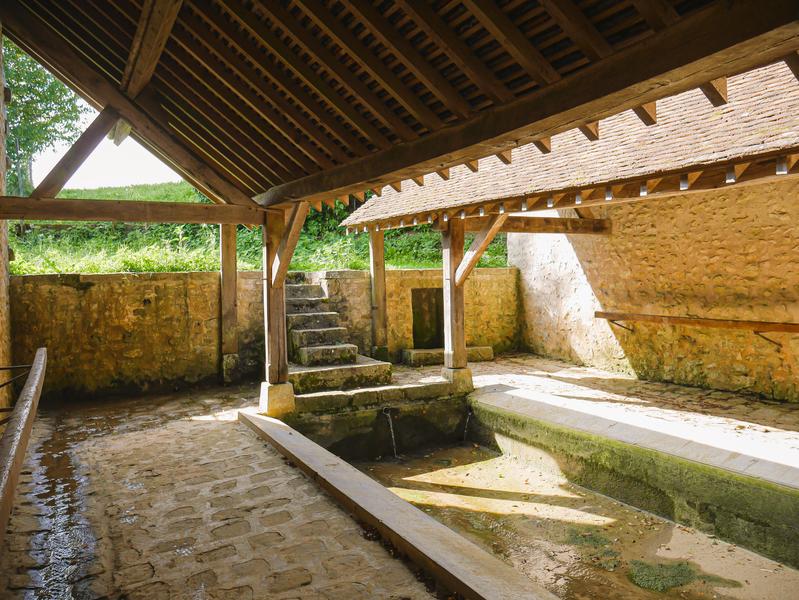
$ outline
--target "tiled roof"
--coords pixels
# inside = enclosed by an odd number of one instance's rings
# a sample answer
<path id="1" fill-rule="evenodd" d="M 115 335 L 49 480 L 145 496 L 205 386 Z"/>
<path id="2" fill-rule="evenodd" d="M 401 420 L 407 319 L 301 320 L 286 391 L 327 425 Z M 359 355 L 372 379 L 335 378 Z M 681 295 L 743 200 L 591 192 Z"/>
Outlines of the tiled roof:
<path id="1" fill-rule="evenodd" d="M 452 168 L 448 182 L 434 174 L 425 176 L 425 185 L 421 187 L 409 180 L 402 183 L 402 193 L 385 187 L 381 197 L 373 197 L 341 224 L 349 226 L 386 220 L 427 211 L 441 210 L 524 195 L 534 195 L 568 187 L 590 187 L 594 184 L 620 179 L 641 177 L 663 171 L 675 170 L 695 164 L 725 161 L 799 145 L 799 83 L 785 64 L 781 62 L 732 77 L 728 81 L 728 104 L 714 108 L 698 89 L 661 100 L 657 104 L 657 124 L 646 127 L 631 110 L 599 122 L 600 140 L 591 142 L 577 129 L 552 138 L 552 153 L 542 154 L 533 144 L 514 149 L 512 165 L 506 165 L 494 156 L 479 160 L 479 172 L 474 173 L 464 166 Z"/>

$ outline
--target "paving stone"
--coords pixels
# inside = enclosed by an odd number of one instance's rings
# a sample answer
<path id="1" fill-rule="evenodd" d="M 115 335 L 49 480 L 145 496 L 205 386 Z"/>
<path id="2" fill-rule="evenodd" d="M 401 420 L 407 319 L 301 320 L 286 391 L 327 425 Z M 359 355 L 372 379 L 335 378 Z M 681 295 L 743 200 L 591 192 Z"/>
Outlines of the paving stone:
<path id="1" fill-rule="evenodd" d="M 221 539 L 240 536 L 250 532 L 251 528 L 250 524 L 247 521 L 241 520 L 224 524 L 211 530 L 211 535 L 217 539 Z"/>
<path id="2" fill-rule="evenodd" d="M 269 577 L 268 590 L 273 593 L 278 593 L 309 585 L 312 580 L 312 575 L 306 568 L 295 568 L 276 573 Z"/>
<path id="3" fill-rule="evenodd" d="M 229 558 L 237 554 L 236 547 L 232 545 L 226 545 L 203 552 L 197 555 L 196 560 L 199 562 L 212 562 Z"/>
<path id="4" fill-rule="evenodd" d="M 287 511 L 280 511 L 262 516 L 258 519 L 260 524 L 265 527 L 269 527 L 286 523 L 292 519 L 291 513 Z"/>
<path id="5" fill-rule="evenodd" d="M 269 531 L 271 532 L 265 532 L 252 536 L 248 539 L 249 543 L 253 549 L 270 547 L 281 542 L 285 538 L 280 532 Z"/>
<path id="6" fill-rule="evenodd" d="M 128 566 L 121 569 L 116 573 L 119 581 L 119 585 L 124 586 L 142 582 L 151 578 L 154 574 L 153 566 L 149 563 L 143 563 L 141 564 Z"/>

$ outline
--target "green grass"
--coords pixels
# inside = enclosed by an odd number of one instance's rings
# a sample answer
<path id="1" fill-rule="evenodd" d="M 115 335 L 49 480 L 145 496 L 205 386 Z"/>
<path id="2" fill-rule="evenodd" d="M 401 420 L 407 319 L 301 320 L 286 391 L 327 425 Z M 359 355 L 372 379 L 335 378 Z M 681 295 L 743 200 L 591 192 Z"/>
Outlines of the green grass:
<path id="1" fill-rule="evenodd" d="M 211 271 L 219 269 L 219 246 L 218 227 L 213 225 L 154 225 L 99 223 L 52 223 L 45 225 L 33 224 L 33 229 L 20 236 L 15 233 L 15 222 L 11 222 L 10 244 L 16 254 L 10 268 L 13 274 L 134 272 Z M 345 236 L 338 224 L 347 214 L 345 206 L 341 205 L 335 209 L 309 215 L 291 264 L 292 270 L 369 269 L 368 237 L 364 234 Z M 386 263 L 389 268 L 429 268 L 441 266 L 440 234 L 425 227 L 386 232 Z M 59 197 L 68 198 L 193 202 L 203 198 L 186 183 L 159 184 L 85 190 L 64 190 Z M 261 268 L 261 230 L 239 227 L 237 239 L 239 269 L 252 270 Z M 506 265 L 506 243 L 504 234 L 500 234 L 488 248 L 478 266 L 497 267 Z"/>

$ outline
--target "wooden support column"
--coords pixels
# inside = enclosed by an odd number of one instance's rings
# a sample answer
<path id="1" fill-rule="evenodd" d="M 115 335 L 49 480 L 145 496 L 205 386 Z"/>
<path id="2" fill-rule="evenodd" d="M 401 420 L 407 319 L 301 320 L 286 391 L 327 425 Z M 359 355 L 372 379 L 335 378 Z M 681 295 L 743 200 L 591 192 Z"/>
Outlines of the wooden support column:
<path id="1" fill-rule="evenodd" d="M 467 366 L 467 359 L 465 337 L 465 312 L 464 287 L 456 284 L 457 270 L 464 256 L 464 240 L 465 224 L 463 219 L 454 218 L 449 220 L 442 233 L 443 269 L 444 329 L 444 367 L 441 374 L 460 391 L 469 391 L 473 388 L 471 374 Z"/>
<path id="2" fill-rule="evenodd" d="M 237 226 L 233 224 L 221 224 L 220 229 L 220 334 L 221 358 L 221 373 L 223 381 L 227 383 L 235 381 L 238 377 L 239 356 L 237 306 L 237 261 L 236 234 Z"/>
<path id="3" fill-rule="evenodd" d="M 10 249 L 8 245 L 8 223 L 4 220 L 0 220 L 0 365 L 8 365 L 12 364 L 10 332 L 9 279 L 9 260 Z M 11 99 L 10 89 L 5 87 L 4 68 L 2 47 L 3 31 L 1 22 L 0 24 L 0 193 L 5 194 L 7 157 L 6 150 L 6 135 L 7 127 L 6 123 L 7 105 Z M 7 407 L 12 405 L 12 386 L 4 386 L 0 391 L 0 407 Z M 4 525 L 0 535 L 4 532 Z"/>
<path id="4" fill-rule="evenodd" d="M 268 209 L 266 217 L 266 224 L 263 230 L 263 277 L 265 344 L 265 364 L 266 380 L 262 383 L 259 406 L 260 412 L 278 418 L 294 411 L 295 405 L 293 387 L 288 381 L 288 354 L 285 297 L 285 283 L 287 271 L 305 219 L 309 210 L 308 202 L 300 202 L 287 209 Z"/>
<path id="5" fill-rule="evenodd" d="M 370 259 L 371 289 L 372 350 L 372 357 L 381 360 L 388 360 L 387 331 L 387 314 L 386 281 L 384 251 L 384 232 L 371 230 L 369 239 Z"/>

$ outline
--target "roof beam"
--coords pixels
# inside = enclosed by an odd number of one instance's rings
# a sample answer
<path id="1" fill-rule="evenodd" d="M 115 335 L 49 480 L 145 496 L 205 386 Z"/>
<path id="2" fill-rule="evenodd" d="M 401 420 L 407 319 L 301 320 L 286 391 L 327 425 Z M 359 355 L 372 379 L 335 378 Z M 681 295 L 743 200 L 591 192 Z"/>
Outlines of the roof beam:
<path id="1" fill-rule="evenodd" d="M 612 227 L 611 221 L 607 219 L 577 218 L 539 217 L 514 216 L 507 217 L 496 232 L 513 233 L 580 234 L 597 235 L 607 235 L 611 233 Z M 506 216 L 506 214 L 469 218 L 465 219 L 465 226 L 467 231 L 483 231 L 488 224 L 492 223 L 495 217 Z"/>
<path id="2" fill-rule="evenodd" d="M 435 95 L 444 102 L 445 106 L 461 117 L 466 118 L 473 112 L 469 104 L 439 71 L 418 51 L 416 47 L 401 35 L 370 2 L 363 0 L 341 0 L 347 9 L 359 19 L 365 23 L 371 33 L 383 44 Z"/>
<path id="3" fill-rule="evenodd" d="M 266 205 L 345 193 L 358 188 L 368 188 L 438 170 L 571 129 L 577 124 L 599 120 L 659 98 L 695 88 L 710 78 L 717 78 L 731 72 L 739 72 L 782 58 L 799 47 L 799 22 L 795 19 L 795 0 L 774 0 L 767 11 L 758 8 L 755 3 L 713 3 L 665 30 L 510 104 L 486 110 L 467 121 L 339 167 L 273 188 L 256 198 L 259 203 Z"/>
<path id="4" fill-rule="evenodd" d="M 727 85 L 727 77 L 720 77 L 700 85 L 699 88 L 714 107 L 718 107 L 727 104 L 728 100 Z"/>
<path id="5" fill-rule="evenodd" d="M 32 193 L 32 197 L 55 197 L 83 163 L 114 126 L 118 119 L 118 115 L 116 111 L 110 108 L 104 108 L 95 118 L 83 133 L 77 139 L 53 168 L 49 172 Z"/>
<path id="6" fill-rule="evenodd" d="M 292 35 L 296 41 L 304 46 L 308 52 L 316 58 L 324 68 L 334 75 L 370 110 L 389 127 L 396 131 L 399 136 L 406 140 L 414 139 L 419 136 L 361 80 L 348 68 L 336 58 L 329 48 L 324 46 L 318 39 L 300 25 L 300 21 L 278 2 L 259 3 L 259 8 L 266 11 L 269 15 Z"/>
<path id="7" fill-rule="evenodd" d="M 455 275 L 455 285 L 462 286 L 479 261 L 488 246 L 502 227 L 509 215 L 505 214 L 498 214 L 490 217 L 482 228 L 473 240 L 469 248 L 465 253 L 458 266 Z"/>
<path id="8" fill-rule="evenodd" d="M 140 106 L 138 97 L 135 102 L 127 98 L 111 81 L 100 75 L 60 36 L 18 3 L 0 2 L 0 19 L 3 23 L 5 31 L 14 42 L 33 55 L 52 72 L 70 86 L 92 105 L 98 108 L 113 106 L 122 118 L 128 121 L 140 137 L 148 141 L 148 145 L 157 149 L 159 156 L 168 157 L 168 162 L 201 187 L 206 195 L 218 202 L 246 205 L 252 205 L 252 199 L 237 186 L 199 158 Z M 140 96 L 148 93 L 146 88 Z"/>
<path id="9" fill-rule="evenodd" d="M 120 89 L 131 98 L 135 98 L 151 80 L 182 4 L 182 0 L 144 0 L 140 17 L 122 77 Z M 119 120 L 112 135 L 113 142 L 118 145 L 127 137 L 131 129 L 130 124 L 123 120 Z"/>
<path id="10" fill-rule="evenodd" d="M 9 196 L 0 196 L 0 219 L 88 221 L 221 224 L 245 224 L 260 225 L 264 223 L 265 210 L 258 208 L 230 205 L 150 201 L 121 201 L 80 199 L 28 198 Z"/>
<path id="11" fill-rule="evenodd" d="M 679 15 L 669 0 L 633 0 L 633 3 L 636 7 L 638 11 L 653 30 L 659 31 L 675 23 L 679 20 Z"/>
<path id="12" fill-rule="evenodd" d="M 308 62 L 289 48 L 266 24 L 257 19 L 253 19 L 251 12 L 246 6 L 237 0 L 226 0 L 225 7 L 246 30 L 263 44 L 267 45 L 281 61 L 303 81 L 318 93 L 327 103 L 347 120 L 378 148 L 386 148 L 390 146 L 390 142 L 366 117 L 356 110 L 354 105 L 336 91 L 329 82 L 325 80 L 316 73 Z"/>
<path id="13" fill-rule="evenodd" d="M 443 125 L 443 121 L 403 83 L 399 77 L 395 74 L 360 40 L 355 38 L 350 30 L 318 0 L 295 0 L 318 27 L 333 39 L 338 46 L 347 51 L 354 61 L 367 71 L 401 104 L 422 124 L 431 131 L 438 129 Z"/>
<path id="14" fill-rule="evenodd" d="M 420 2 L 416 0 L 397 0 L 403 11 L 413 19 L 414 23 L 438 44 L 449 56 L 452 61 L 469 77 L 477 84 L 481 91 L 491 98 L 495 103 L 500 104 L 512 100 L 515 96 L 473 52 L 469 47 L 447 24 L 435 10 L 426 2 Z"/>
<path id="15" fill-rule="evenodd" d="M 539 0 L 539 2 L 567 35 L 590 59 L 597 60 L 608 56 L 613 52 L 613 48 L 597 30 L 592 23 L 572 0 Z"/>
<path id="16" fill-rule="evenodd" d="M 799 80 L 799 52 L 792 52 L 784 58 L 785 63 L 790 69 L 796 78 Z"/>
<path id="17" fill-rule="evenodd" d="M 544 85 L 560 80 L 561 76 L 552 66 L 541 53 L 502 10 L 491 0 L 464 0 L 463 4 L 474 14 L 479 21 L 499 43 L 507 49 L 512 56 L 532 78 L 540 84 Z"/>

